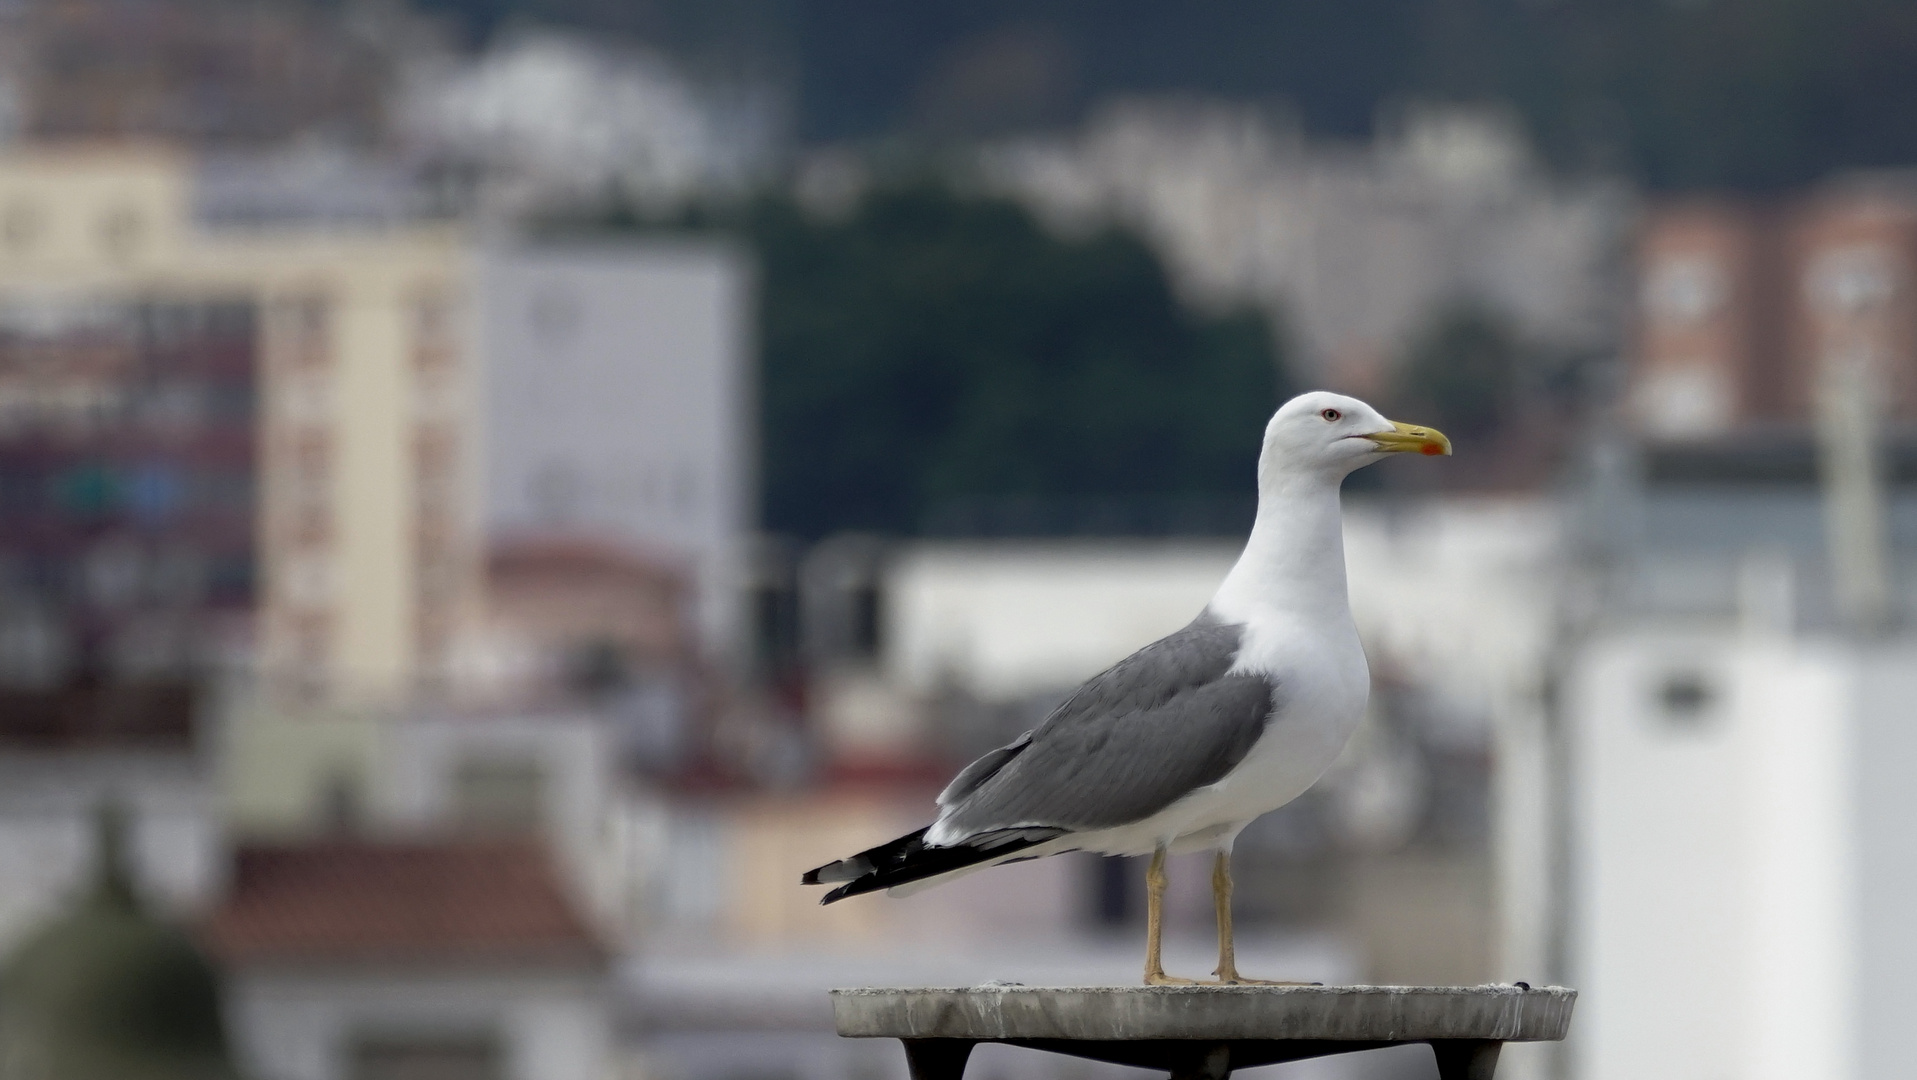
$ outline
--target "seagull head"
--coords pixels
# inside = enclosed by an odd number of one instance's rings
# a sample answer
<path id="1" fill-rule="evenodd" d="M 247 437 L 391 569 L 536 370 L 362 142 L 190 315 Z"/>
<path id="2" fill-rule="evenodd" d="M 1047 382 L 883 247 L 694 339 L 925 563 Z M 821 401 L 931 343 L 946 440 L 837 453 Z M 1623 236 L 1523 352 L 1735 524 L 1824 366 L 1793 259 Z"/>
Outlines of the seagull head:
<path id="1" fill-rule="evenodd" d="M 1330 392 L 1316 391 L 1298 395 L 1280 407 L 1268 423 L 1259 464 L 1260 489 L 1298 479 L 1312 478 L 1336 483 L 1357 469 L 1393 454 L 1449 455 L 1452 451 L 1449 440 L 1434 428 L 1389 420 L 1364 401 Z"/>

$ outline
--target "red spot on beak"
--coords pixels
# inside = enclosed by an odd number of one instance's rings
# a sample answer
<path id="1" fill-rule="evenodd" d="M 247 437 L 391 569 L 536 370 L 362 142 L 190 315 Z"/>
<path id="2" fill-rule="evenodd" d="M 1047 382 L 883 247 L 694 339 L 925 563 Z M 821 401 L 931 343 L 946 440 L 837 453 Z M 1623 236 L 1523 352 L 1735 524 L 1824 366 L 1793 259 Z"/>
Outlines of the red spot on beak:
<path id="1" fill-rule="evenodd" d="M 1437 456 L 1443 453 L 1442 447 L 1436 444 L 1427 444 L 1421 447 L 1421 453 L 1426 456 Z"/>

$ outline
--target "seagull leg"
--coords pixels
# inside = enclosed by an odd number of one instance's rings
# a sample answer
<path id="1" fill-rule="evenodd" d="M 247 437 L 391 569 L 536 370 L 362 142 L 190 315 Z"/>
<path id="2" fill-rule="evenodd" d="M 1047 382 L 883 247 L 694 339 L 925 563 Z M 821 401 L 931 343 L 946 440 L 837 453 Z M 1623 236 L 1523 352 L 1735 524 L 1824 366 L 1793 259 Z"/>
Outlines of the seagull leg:
<path id="1" fill-rule="evenodd" d="M 1233 983 L 1241 980 L 1235 966 L 1235 946 L 1232 916 L 1232 894 L 1233 884 L 1230 871 L 1230 856 L 1228 850 L 1222 848 L 1216 853 L 1212 877 L 1220 962 L 1214 972 L 1221 983 Z"/>
<path id="2" fill-rule="evenodd" d="M 1222 848 L 1216 854 L 1212 877 L 1219 945 L 1219 963 L 1215 973 L 1220 984 L 1291 985 L 1316 985 L 1307 983 L 1249 978 L 1239 974 L 1235 965 L 1235 948 L 1232 915 L 1232 902 L 1233 881 L 1230 868 L 1230 851 Z"/>
<path id="3" fill-rule="evenodd" d="M 1148 938 L 1144 980 L 1147 985 L 1192 985 L 1196 980 L 1166 975 L 1163 969 L 1161 957 L 1162 905 L 1166 881 L 1164 869 L 1166 850 L 1162 845 L 1154 850 L 1146 875 L 1148 897 L 1147 930 Z"/>

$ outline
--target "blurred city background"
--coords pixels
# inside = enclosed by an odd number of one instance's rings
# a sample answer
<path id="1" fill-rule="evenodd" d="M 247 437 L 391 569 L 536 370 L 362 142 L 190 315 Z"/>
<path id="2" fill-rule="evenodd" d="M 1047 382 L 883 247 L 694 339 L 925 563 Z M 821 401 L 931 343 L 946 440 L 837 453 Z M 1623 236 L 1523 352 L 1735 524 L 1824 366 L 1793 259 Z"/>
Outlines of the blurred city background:
<path id="1" fill-rule="evenodd" d="M 1894 0 L 1388 0 L 1149 3 L 1132 0 L 0 0 L 0 1077 L 309 1080 L 895 1080 L 899 1048 L 833 1037 L 826 986 L 1137 981 L 1143 868 L 1081 855 L 1004 868 L 916 896 L 819 907 L 799 871 L 922 824 L 955 766 L 1027 729 L 1081 679 L 1196 614 L 1247 531 L 1261 424 L 1291 391 L 1336 388 L 1454 437 L 1452 461 L 1366 470 L 1347 486 L 1351 597 L 1375 673 L 1371 715 L 1327 780 L 1238 842 L 1240 961 L 1251 974 L 1329 981 L 1570 984 L 1584 991 L 1570 1044 L 1507 1049 L 1513 1080 L 1813 1080 L 1917 1075 L 1917 920 L 1917 186 L 1917 12 Z M 1208 971 L 1212 934 L 1204 862 L 1173 865 L 1171 970 Z M 1434 1077 L 1429 1053 L 1418 1048 L 1276 1067 L 1301 1078 Z M 1122 1070 L 987 1047 L 973 1060 L 980 1080 L 1093 1080 Z"/>

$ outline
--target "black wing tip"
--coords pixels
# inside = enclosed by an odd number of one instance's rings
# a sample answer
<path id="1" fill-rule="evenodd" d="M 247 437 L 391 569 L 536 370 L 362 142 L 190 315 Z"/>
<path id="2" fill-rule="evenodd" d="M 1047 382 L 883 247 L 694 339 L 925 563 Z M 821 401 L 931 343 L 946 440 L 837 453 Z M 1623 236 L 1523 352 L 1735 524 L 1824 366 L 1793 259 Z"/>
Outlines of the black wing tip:
<path id="1" fill-rule="evenodd" d="M 820 901 L 820 906 L 826 906 L 855 895 L 874 890 L 878 886 L 872 886 L 865 888 L 858 888 L 860 883 L 852 882 L 834 889 L 823 896 Z"/>
<path id="2" fill-rule="evenodd" d="M 827 893 L 820 901 L 822 906 L 852 897 L 939 876 L 985 862 L 1012 861 L 1005 858 L 1015 852 L 1044 843 L 1066 832 L 1062 828 L 1018 829 L 1023 835 L 996 834 L 999 843 L 974 844 L 970 841 L 950 847 L 926 847 L 922 842 L 924 829 L 849 859 L 840 861 L 807 873 L 803 879 L 808 885 L 840 881 L 847 882 Z M 823 876 L 840 872 L 834 868 L 858 871 L 846 877 Z"/>
<path id="3" fill-rule="evenodd" d="M 853 880 L 873 871 L 874 867 L 866 853 L 831 862 L 807 871 L 802 875 L 801 883 L 807 885 L 820 885 Z"/>
<path id="4" fill-rule="evenodd" d="M 820 885 L 838 882 L 857 882 L 876 872 L 881 862 L 894 863 L 902 861 L 921 848 L 920 842 L 928 826 L 852 856 L 825 864 L 803 873 L 800 882 L 805 885 Z M 821 903 L 829 903 L 852 893 L 836 890 Z"/>

